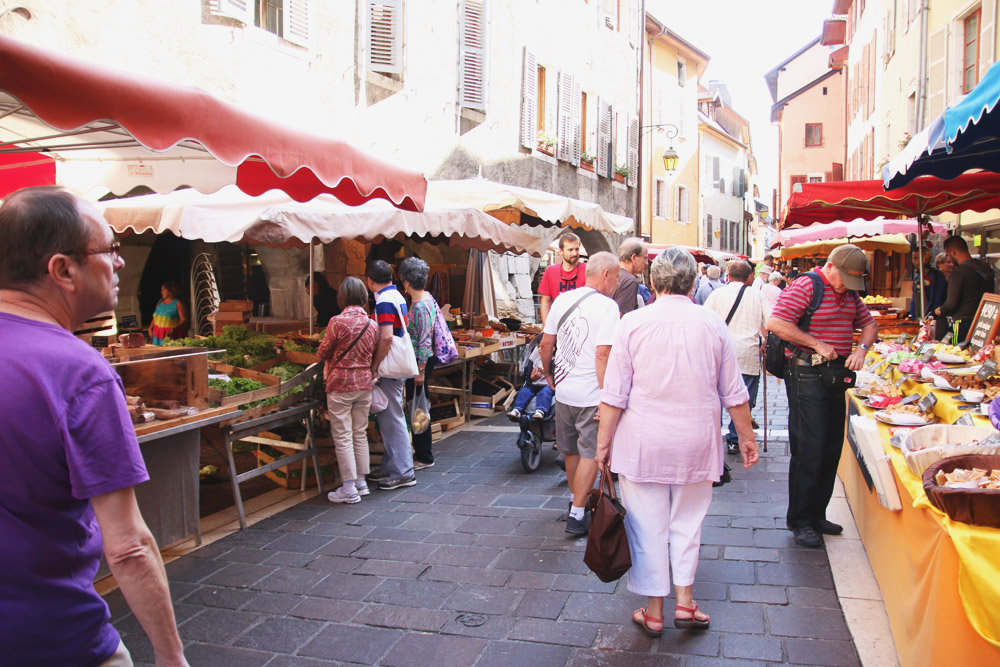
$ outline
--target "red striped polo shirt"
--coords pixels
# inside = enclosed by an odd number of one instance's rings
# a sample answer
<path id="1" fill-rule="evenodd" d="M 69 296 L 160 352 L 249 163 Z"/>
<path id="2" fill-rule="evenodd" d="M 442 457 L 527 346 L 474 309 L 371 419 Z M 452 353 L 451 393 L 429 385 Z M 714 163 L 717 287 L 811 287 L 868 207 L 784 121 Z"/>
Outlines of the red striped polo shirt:
<path id="1" fill-rule="evenodd" d="M 832 345 L 840 357 L 850 356 L 852 350 L 854 330 L 863 328 L 874 321 L 868 309 L 855 291 L 837 294 L 821 271 L 815 271 L 823 279 L 824 289 L 823 298 L 819 307 L 813 315 L 806 331 L 821 341 Z M 805 313 L 812 299 L 813 293 L 813 282 L 808 276 L 802 275 L 782 291 L 779 300 L 772 312 L 773 316 L 797 325 L 798 321 Z"/>

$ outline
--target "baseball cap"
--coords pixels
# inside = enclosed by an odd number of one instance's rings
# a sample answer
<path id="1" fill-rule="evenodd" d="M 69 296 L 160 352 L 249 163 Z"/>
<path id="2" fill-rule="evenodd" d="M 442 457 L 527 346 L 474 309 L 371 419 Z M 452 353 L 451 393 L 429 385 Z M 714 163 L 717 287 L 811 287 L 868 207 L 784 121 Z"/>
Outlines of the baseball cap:
<path id="1" fill-rule="evenodd" d="M 858 247 L 850 244 L 845 244 L 834 249 L 830 254 L 828 259 L 839 271 L 844 284 L 849 290 L 860 291 L 866 289 L 864 278 L 867 273 L 868 263 L 864 251 Z"/>

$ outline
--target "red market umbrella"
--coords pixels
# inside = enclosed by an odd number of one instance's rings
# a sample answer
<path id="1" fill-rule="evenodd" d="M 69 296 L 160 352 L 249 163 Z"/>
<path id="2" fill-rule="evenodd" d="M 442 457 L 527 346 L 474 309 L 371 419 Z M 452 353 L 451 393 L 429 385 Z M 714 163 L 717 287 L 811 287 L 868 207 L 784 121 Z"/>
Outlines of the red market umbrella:
<path id="1" fill-rule="evenodd" d="M 881 180 L 811 183 L 797 184 L 788 200 L 781 230 L 857 218 L 871 220 L 881 217 L 915 218 L 925 221 L 931 216 L 947 212 L 957 213 L 965 211 L 983 212 L 1000 206 L 1000 175 L 991 173 L 973 173 L 947 181 L 931 177 L 920 177 L 903 187 L 886 191 Z"/>
<path id="2" fill-rule="evenodd" d="M 311 134 L 252 114 L 196 88 L 152 79 L 54 53 L 5 37 L 0 37 L 0 154 L 19 154 L 25 164 L 36 162 L 38 151 L 55 158 L 55 181 L 82 193 L 101 185 L 120 195 L 142 185 L 162 194 L 187 185 L 207 194 L 233 182 L 251 196 L 278 188 L 297 201 L 307 201 L 322 193 L 330 193 L 346 204 L 357 205 L 376 198 L 386 199 L 402 210 L 422 211 L 427 184 L 423 175 L 377 159 L 336 138 Z"/>
<path id="3" fill-rule="evenodd" d="M 878 237 L 891 234 L 900 234 L 919 233 L 918 221 L 910 219 L 904 220 L 893 220 L 882 218 L 867 220 L 859 218 L 851 221 L 840 221 L 828 223 L 822 223 L 794 229 L 784 229 L 774 236 L 770 244 L 770 248 L 791 246 L 807 243 L 837 239 L 853 239 Z M 933 224 L 933 233 L 944 234 L 946 230 L 941 224 Z"/>

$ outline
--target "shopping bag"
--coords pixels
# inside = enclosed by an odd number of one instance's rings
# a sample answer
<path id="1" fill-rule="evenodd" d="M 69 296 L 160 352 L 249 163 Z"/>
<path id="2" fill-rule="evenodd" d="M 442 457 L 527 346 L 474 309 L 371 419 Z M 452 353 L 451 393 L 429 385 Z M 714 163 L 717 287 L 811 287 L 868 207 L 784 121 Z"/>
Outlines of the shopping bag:
<path id="1" fill-rule="evenodd" d="M 370 407 L 370 414 L 376 414 L 385 410 L 388 406 L 388 399 L 381 387 L 377 384 L 374 384 L 372 391 L 372 399 Z"/>
<path id="2" fill-rule="evenodd" d="M 419 372 L 409 333 L 404 329 L 402 337 L 393 335 L 390 349 L 378 368 L 378 376 L 391 379 L 407 379 L 415 377 Z"/>
<path id="3" fill-rule="evenodd" d="M 604 582 L 616 581 L 629 570 L 632 564 L 625 526 L 626 510 L 618 499 L 607 463 L 602 466 L 600 488 L 598 492 L 591 491 L 590 503 L 592 515 L 584 557 L 584 563 Z"/>
<path id="4" fill-rule="evenodd" d="M 410 419 L 412 432 L 415 434 L 423 434 L 430 426 L 430 403 L 423 386 L 416 386 L 414 396 L 410 402 Z"/>
<path id="5" fill-rule="evenodd" d="M 436 302 L 432 302 L 434 303 L 435 316 L 433 328 L 433 340 L 434 356 L 440 364 L 447 364 L 458 358 L 458 353 L 456 344 L 442 312 Z"/>

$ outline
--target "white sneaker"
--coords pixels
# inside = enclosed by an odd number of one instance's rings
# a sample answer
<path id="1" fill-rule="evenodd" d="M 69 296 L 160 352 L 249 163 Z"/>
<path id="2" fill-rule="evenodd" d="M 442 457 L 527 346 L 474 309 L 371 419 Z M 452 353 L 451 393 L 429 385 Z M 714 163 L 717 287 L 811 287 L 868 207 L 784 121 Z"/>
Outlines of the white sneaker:
<path id="1" fill-rule="evenodd" d="M 507 411 L 507 416 L 514 419 L 519 419 L 521 414 L 519 410 L 517 408 L 513 408 L 513 409 L 508 412 Z"/>
<path id="2" fill-rule="evenodd" d="M 369 487 L 365 484 L 366 485 L 356 485 L 357 494 L 362 497 L 370 495 Z"/>
<path id="3" fill-rule="evenodd" d="M 545 412 L 541 410 L 536 410 L 533 415 L 533 419 L 536 420 L 541 420 L 545 417 Z"/>
<path id="4" fill-rule="evenodd" d="M 340 487 L 335 491 L 327 494 L 328 500 L 333 503 L 338 503 L 355 504 L 361 502 L 361 497 L 358 491 L 350 492 L 345 491 L 344 487 Z"/>

